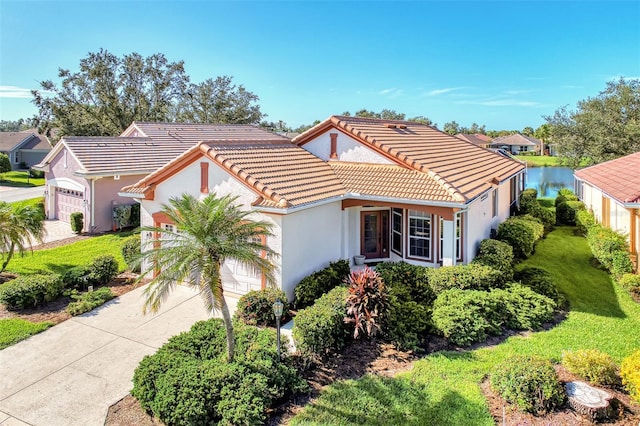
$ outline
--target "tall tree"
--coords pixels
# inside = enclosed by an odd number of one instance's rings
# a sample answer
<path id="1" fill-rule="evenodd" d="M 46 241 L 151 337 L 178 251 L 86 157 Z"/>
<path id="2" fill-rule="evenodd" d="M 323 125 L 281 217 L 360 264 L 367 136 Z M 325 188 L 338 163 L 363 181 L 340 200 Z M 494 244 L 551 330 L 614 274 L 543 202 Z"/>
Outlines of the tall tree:
<path id="1" fill-rule="evenodd" d="M 525 136 L 533 136 L 534 134 L 534 130 L 531 126 L 527 126 L 522 129 L 521 134 Z"/>
<path id="2" fill-rule="evenodd" d="M 461 129 L 459 125 L 456 121 L 452 121 L 444 124 L 443 131 L 451 135 L 455 135 L 456 134 L 461 133 Z"/>
<path id="3" fill-rule="evenodd" d="M 40 129 L 58 128 L 58 135 L 113 136 L 118 135 L 134 121 L 169 121 L 172 105 L 184 95 L 189 79 L 185 72 L 183 62 L 169 62 L 163 54 L 157 53 L 145 58 L 136 52 L 119 58 L 106 50 L 101 49 L 81 60 L 78 73 L 60 67 L 58 77 L 62 80 L 59 86 L 49 79 L 40 83 L 42 91 L 33 91 L 33 101 L 39 110 L 38 120 Z M 53 92 L 50 97 L 45 92 Z"/>
<path id="4" fill-rule="evenodd" d="M 437 124 L 427 117 L 421 115 L 413 117 L 409 118 L 408 117 L 408 121 L 414 122 L 427 125 L 430 126 L 437 127 Z"/>
<path id="5" fill-rule="evenodd" d="M 227 359 L 232 362 L 234 355 L 234 335 L 232 322 L 228 307 L 224 297 L 221 269 L 226 260 L 233 259 L 249 267 L 261 271 L 269 282 L 274 282 L 273 271 L 274 267 L 270 259 L 276 254 L 267 245 L 262 243 L 260 236 L 271 236 L 271 225 L 264 221 L 254 221 L 249 218 L 251 211 L 243 211 L 235 203 L 236 199 L 228 196 L 220 198 L 210 195 L 200 201 L 191 195 L 184 194 L 178 198 L 172 198 L 168 204 L 163 204 L 161 211 L 167 215 L 176 227 L 175 231 L 162 228 L 149 227 L 144 229 L 157 236 L 148 247 L 144 247 L 140 260 L 145 262 L 146 269 L 141 275 L 141 279 L 157 271 L 144 293 L 146 298 L 143 310 L 157 311 L 177 282 L 183 282 L 198 289 L 208 310 L 216 309 L 221 312 L 226 329 L 227 345 Z M 261 253 L 267 254 L 262 258 Z"/>
<path id="6" fill-rule="evenodd" d="M 621 79 L 614 81 L 608 82 L 606 88 L 595 97 L 580 101 L 575 111 L 568 111 L 566 107 L 559 108 L 553 115 L 543 117 L 551 127 L 553 141 L 557 144 L 559 155 L 570 165 L 575 167 L 582 162 L 597 163 L 620 157 L 631 153 L 640 151 L 640 79 Z"/>
<path id="7" fill-rule="evenodd" d="M 177 117 L 178 121 L 197 123 L 226 123 L 249 124 L 258 124 L 265 115 L 261 112 L 258 103 L 259 97 L 246 89 L 243 85 L 234 85 L 232 76 L 221 76 L 214 79 L 208 79 L 201 83 L 190 85 L 178 107 L 179 111 Z"/>
<path id="8" fill-rule="evenodd" d="M 36 206 L 30 205 L 25 202 L 14 204 L 0 201 L 0 245 L 1 257 L 3 261 L 0 269 L 0 273 L 4 271 L 13 257 L 16 248 L 21 256 L 36 242 L 42 242 L 46 232 L 44 225 L 44 214 L 42 210 Z"/>

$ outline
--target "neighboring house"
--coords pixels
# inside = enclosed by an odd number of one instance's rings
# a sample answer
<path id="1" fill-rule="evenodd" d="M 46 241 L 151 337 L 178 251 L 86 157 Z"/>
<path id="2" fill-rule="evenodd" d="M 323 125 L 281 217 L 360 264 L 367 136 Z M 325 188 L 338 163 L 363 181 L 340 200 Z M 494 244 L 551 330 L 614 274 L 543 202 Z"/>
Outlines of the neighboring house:
<path id="1" fill-rule="evenodd" d="M 461 139 L 474 144 L 475 145 L 485 148 L 489 148 L 491 144 L 492 140 L 489 136 L 482 134 L 464 134 L 460 133 L 455 135 L 457 137 Z"/>
<path id="2" fill-rule="evenodd" d="M 599 223 L 628 236 L 631 256 L 637 271 L 637 257 L 640 250 L 640 152 L 578 170 L 574 173 L 577 193 L 580 198 L 593 213 Z"/>
<path id="3" fill-rule="evenodd" d="M 46 184 L 45 193 L 47 218 L 69 222 L 71 213 L 82 212 L 84 216 L 84 232 L 102 232 L 114 229 L 114 208 L 120 205 L 135 203 L 131 199 L 118 196 L 118 192 L 122 186 L 132 184 L 185 152 L 199 141 L 214 138 L 233 140 L 259 137 L 280 140 L 289 140 L 250 125 L 203 125 L 135 122 L 119 137 L 63 137 L 37 168 L 45 171 Z"/>
<path id="4" fill-rule="evenodd" d="M 510 135 L 501 137 L 494 139 L 490 146 L 493 148 L 501 148 L 510 151 L 512 154 L 517 155 L 524 152 L 534 152 L 541 153 L 542 145 L 542 141 L 532 137 L 526 136 L 517 133 Z"/>
<path id="5" fill-rule="evenodd" d="M 9 158 L 13 170 L 20 169 L 21 162 L 28 168 L 38 163 L 51 151 L 52 147 L 49 141 L 45 136 L 37 134 L 34 130 L 18 132 L 0 132 L 0 153 L 6 154 Z"/>
<path id="6" fill-rule="evenodd" d="M 142 224 L 163 227 L 173 226 L 161 212 L 161 205 L 185 192 L 197 197 L 209 194 L 238 196 L 242 206 L 255 212 L 255 218 L 268 221 L 273 225 L 273 234 L 264 240 L 279 256 L 275 261 L 277 268 L 277 285 L 292 297 L 294 287 L 303 277 L 337 259 L 363 255 L 372 264 L 383 261 L 404 261 L 427 266 L 450 265 L 469 262 L 476 254 L 480 241 L 488 237 L 501 221 L 507 218 L 523 187 L 525 167 L 522 163 L 509 159 L 420 123 L 339 116 L 333 116 L 292 140 L 204 141 L 135 184 L 124 187 L 119 195 L 140 199 Z M 227 263 L 223 269 L 226 291 L 238 294 L 263 287 L 265 283 L 261 276 L 239 264 Z M 153 236 L 143 233 L 143 243 Z"/>

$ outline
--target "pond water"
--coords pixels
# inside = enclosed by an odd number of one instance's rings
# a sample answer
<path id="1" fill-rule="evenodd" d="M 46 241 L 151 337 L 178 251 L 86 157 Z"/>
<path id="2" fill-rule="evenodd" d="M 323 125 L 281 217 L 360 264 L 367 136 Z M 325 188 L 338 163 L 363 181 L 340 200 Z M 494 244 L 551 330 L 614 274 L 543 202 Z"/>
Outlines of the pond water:
<path id="1" fill-rule="evenodd" d="M 566 188 L 574 189 L 573 169 L 566 167 L 530 167 L 527 169 L 526 188 L 533 188 L 538 190 L 538 197 L 542 197 L 555 198 L 559 189 Z"/>

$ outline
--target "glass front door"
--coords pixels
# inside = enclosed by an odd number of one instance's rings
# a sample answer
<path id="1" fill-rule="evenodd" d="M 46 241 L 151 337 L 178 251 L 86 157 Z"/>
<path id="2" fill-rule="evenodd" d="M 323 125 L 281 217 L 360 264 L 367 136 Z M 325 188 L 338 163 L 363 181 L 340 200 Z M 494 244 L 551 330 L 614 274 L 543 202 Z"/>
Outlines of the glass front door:
<path id="1" fill-rule="evenodd" d="M 388 257 L 389 227 L 389 211 L 367 211 L 361 213 L 361 254 L 368 258 L 379 258 Z"/>

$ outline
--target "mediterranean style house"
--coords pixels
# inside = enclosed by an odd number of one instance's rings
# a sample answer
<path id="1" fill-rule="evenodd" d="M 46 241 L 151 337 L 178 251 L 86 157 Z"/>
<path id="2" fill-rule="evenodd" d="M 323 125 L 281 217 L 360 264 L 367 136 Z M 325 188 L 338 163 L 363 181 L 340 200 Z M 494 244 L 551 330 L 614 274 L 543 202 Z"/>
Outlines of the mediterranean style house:
<path id="1" fill-rule="evenodd" d="M 160 209 L 171 198 L 187 193 L 197 197 L 209 194 L 237 196 L 240 204 L 254 213 L 254 218 L 271 222 L 274 234 L 265 241 L 277 254 L 277 285 L 292 297 L 294 288 L 303 277 L 334 260 L 363 255 L 368 263 L 403 260 L 415 264 L 435 266 L 469 262 L 475 256 L 480 241 L 490 236 L 492 229 L 508 217 L 523 188 L 525 168 L 523 164 L 419 123 L 341 116 L 333 116 L 293 139 L 249 137 L 244 140 L 210 137 L 204 138 L 185 152 L 134 184 L 124 186 L 118 195 L 140 200 L 142 225 L 172 227 Z M 229 261 L 223 268 L 225 290 L 238 295 L 265 285 L 262 275 Z M 154 236 L 143 232 L 143 243 Z"/>
<path id="2" fill-rule="evenodd" d="M 599 223 L 623 234 L 628 237 L 631 258 L 637 271 L 638 267 L 638 253 L 640 249 L 640 152 L 578 170 L 574 173 L 577 195 L 592 212 Z"/>
<path id="3" fill-rule="evenodd" d="M 48 218 L 69 222 L 71 213 L 82 212 L 84 217 L 84 232 L 102 232 L 114 229 L 114 210 L 119 206 L 135 203 L 131 198 L 122 197 L 117 194 L 122 186 L 133 184 L 186 151 L 199 141 L 208 139 L 243 140 L 250 138 L 289 140 L 251 125 L 216 125 L 134 122 L 118 137 L 63 137 L 40 163 L 33 167 L 45 171 L 46 186 L 45 191 L 45 207 Z"/>

